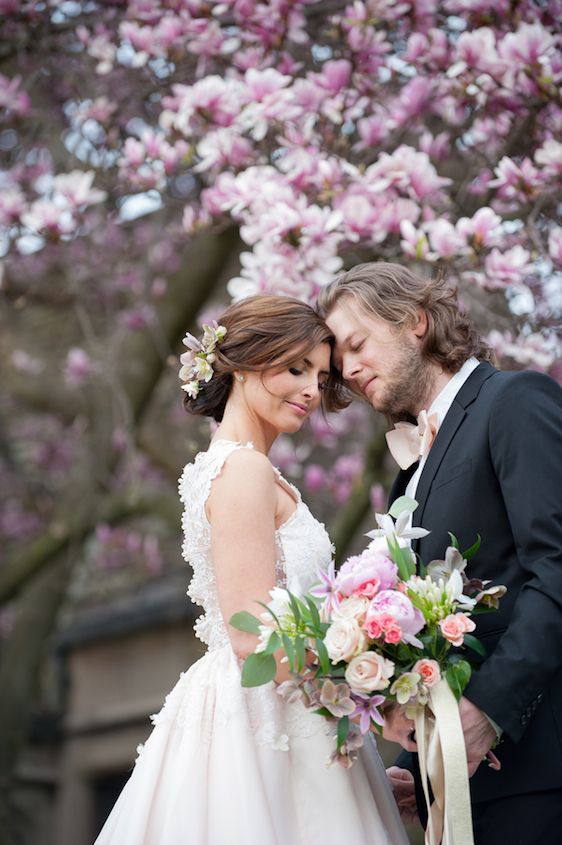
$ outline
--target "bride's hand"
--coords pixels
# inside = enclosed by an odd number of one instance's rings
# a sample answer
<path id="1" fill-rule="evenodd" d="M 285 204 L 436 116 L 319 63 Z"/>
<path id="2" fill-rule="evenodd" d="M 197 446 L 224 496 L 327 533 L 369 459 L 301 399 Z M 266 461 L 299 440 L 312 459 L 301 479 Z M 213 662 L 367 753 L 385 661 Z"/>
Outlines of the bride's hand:
<path id="1" fill-rule="evenodd" d="M 401 818 L 404 823 L 411 823 L 415 822 L 419 823 L 415 794 L 414 779 L 412 773 L 406 769 L 403 769 L 396 766 L 392 766 L 385 771 L 387 775 Z"/>
<path id="2" fill-rule="evenodd" d="M 401 706 L 395 703 L 389 703 L 384 706 L 382 711 L 385 722 L 382 730 L 383 736 L 386 740 L 400 744 L 406 750 L 412 752 L 417 752 L 417 745 L 415 741 L 415 726 L 414 722 L 406 717 Z"/>

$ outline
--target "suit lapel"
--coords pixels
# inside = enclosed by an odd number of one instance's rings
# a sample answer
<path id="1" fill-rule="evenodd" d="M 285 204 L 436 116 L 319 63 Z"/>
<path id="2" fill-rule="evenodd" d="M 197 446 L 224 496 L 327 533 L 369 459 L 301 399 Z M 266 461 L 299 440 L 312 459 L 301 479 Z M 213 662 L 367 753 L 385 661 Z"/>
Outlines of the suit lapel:
<path id="1" fill-rule="evenodd" d="M 496 372 L 495 368 L 485 362 L 477 367 L 462 386 L 457 394 L 438 431 L 419 480 L 415 497 L 419 504 L 413 515 L 413 524 L 417 526 L 421 525 L 426 504 L 433 480 L 454 436 L 466 415 L 466 410 L 476 399 L 483 383 Z"/>

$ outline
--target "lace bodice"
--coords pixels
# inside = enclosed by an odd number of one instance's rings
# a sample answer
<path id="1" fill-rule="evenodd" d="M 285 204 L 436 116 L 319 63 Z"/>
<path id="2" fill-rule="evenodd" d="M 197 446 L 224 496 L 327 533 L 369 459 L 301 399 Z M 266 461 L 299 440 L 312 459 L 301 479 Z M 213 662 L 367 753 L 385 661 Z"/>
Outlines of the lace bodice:
<path id="1" fill-rule="evenodd" d="M 187 591 L 190 598 L 204 609 L 204 614 L 195 623 L 195 633 L 212 650 L 228 643 L 228 635 L 220 612 L 214 571 L 210 550 L 210 527 L 206 516 L 205 507 L 213 479 L 219 474 L 224 463 L 232 452 L 241 448 L 253 448 L 252 443 L 244 444 L 223 440 L 216 440 L 207 451 L 199 453 L 193 462 L 186 466 L 179 481 L 179 494 L 184 507 L 182 522 L 184 537 L 181 554 L 192 567 L 193 575 Z M 318 568 L 327 568 L 330 561 L 332 549 L 328 535 L 323 525 L 314 518 L 301 498 L 299 491 L 283 479 L 276 469 L 281 481 L 292 490 L 298 504 L 289 519 L 276 530 L 277 559 L 275 563 L 277 583 L 296 592 L 305 592 L 317 579 Z"/>

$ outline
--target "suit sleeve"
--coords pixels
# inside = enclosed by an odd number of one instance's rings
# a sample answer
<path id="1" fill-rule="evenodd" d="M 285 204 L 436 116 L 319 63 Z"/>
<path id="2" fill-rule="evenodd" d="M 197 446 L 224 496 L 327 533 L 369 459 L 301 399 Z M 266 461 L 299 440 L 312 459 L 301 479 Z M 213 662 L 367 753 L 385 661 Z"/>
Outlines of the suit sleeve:
<path id="1" fill-rule="evenodd" d="M 514 541 L 518 563 L 524 570 L 525 580 L 516 600 L 509 624 L 492 655 L 484 662 L 467 687 L 466 696 L 501 726 L 512 740 L 517 742 L 554 676 L 562 669 L 562 390 L 553 380 L 537 373 L 527 372 L 507 382 L 498 395 L 490 416 L 489 433 L 490 454 L 500 486 Z"/>

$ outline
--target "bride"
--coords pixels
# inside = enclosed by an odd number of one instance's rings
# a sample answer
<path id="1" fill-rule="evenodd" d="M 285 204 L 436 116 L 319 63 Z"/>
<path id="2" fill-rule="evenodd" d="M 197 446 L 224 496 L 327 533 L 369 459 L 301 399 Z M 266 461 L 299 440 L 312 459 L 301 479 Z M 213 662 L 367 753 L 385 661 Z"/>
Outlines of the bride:
<path id="1" fill-rule="evenodd" d="M 257 601 L 267 602 L 275 584 L 305 591 L 317 578 L 317 570 L 330 564 L 331 544 L 323 525 L 314 519 L 295 487 L 288 483 L 266 457 L 278 434 L 297 432 L 320 404 L 329 411 L 345 406 L 338 376 L 331 363 L 333 337 L 325 324 L 309 306 L 287 297 L 255 296 L 230 307 L 215 327 L 206 327 L 202 342 L 188 335 L 180 374 L 186 391 L 185 406 L 191 413 L 211 416 L 220 424 L 207 450 L 185 467 L 178 488 L 183 505 L 184 556 L 194 569 L 188 595 L 206 611 L 196 624 L 196 635 L 209 646 L 206 654 L 182 675 L 153 721 L 154 729 L 140 753 L 131 776 L 99 836 L 95 845 L 336 845 L 406 845 L 407 841 L 377 751 L 363 752 L 351 769 L 325 765 L 334 746 L 327 722 L 297 702 L 287 703 L 276 692 L 276 684 L 289 677 L 282 651 L 277 656 L 276 680 L 260 688 L 243 689 L 240 680 L 241 661 L 255 649 L 257 638 L 229 627 L 228 621 L 236 611 L 263 612 Z"/>

